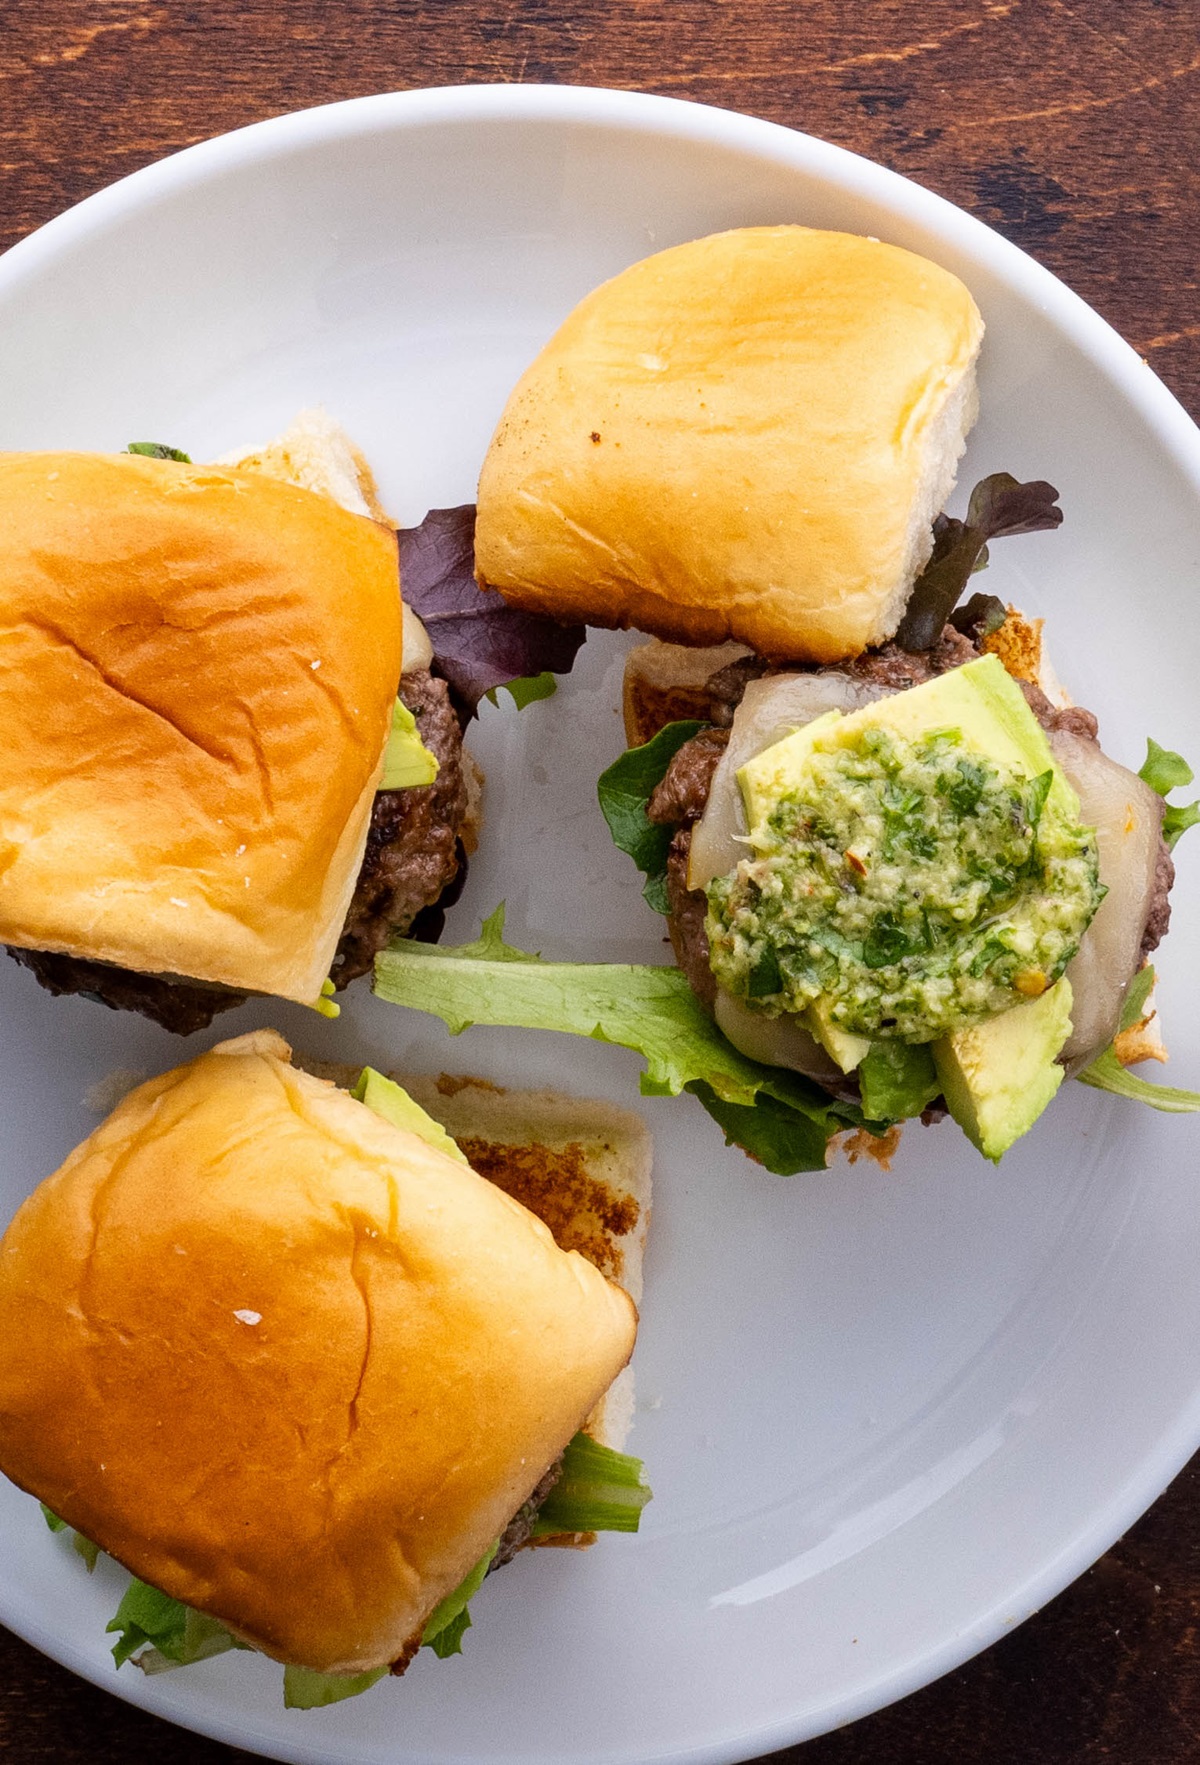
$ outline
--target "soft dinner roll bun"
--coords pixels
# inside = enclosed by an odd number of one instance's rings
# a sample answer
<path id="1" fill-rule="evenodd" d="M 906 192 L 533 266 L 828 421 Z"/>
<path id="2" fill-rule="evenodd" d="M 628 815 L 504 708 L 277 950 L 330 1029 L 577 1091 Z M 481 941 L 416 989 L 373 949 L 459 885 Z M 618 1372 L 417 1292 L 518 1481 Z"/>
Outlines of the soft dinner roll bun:
<path id="1" fill-rule="evenodd" d="M 637 1328 L 633 1302 L 579 1255 L 558 1250 L 546 1226 L 486 1180 L 327 1083 L 288 1065 L 289 1047 L 273 1032 L 259 1030 L 136 1089 L 19 1211 L 0 1247 L 0 1469 L 143 1579 L 218 1619 L 272 1656 L 327 1672 L 354 1673 L 403 1657 L 431 1612 L 497 1538 L 629 1357 Z"/>
<path id="2" fill-rule="evenodd" d="M 701 646 L 739 639 L 772 659 L 830 661 L 852 656 L 894 634 L 912 584 L 931 552 L 931 521 L 947 497 L 975 410 L 973 369 L 984 326 L 971 295 L 954 275 L 909 251 L 858 236 L 783 225 L 730 231 L 667 250 L 636 264 L 585 298 L 523 376 L 506 407 L 484 463 L 479 487 L 476 556 L 479 579 L 518 605 L 562 618 L 641 630 Z"/>
<path id="3" fill-rule="evenodd" d="M 453 1136 L 475 1170 L 516 1199 L 546 1224 L 560 1248 L 577 1250 L 641 1305 L 643 1259 L 651 1212 L 653 1142 L 640 1116 L 606 1101 L 554 1092 L 507 1089 L 475 1077 L 442 1074 L 435 1078 L 395 1070 L 388 1075 Z M 586 1431 L 603 1445 L 623 1450 L 634 1418 L 634 1369 L 627 1365 L 586 1420 Z M 359 1069 L 341 1069 L 349 1086 L 357 1079 Z M 572 1535 L 569 1542 L 594 1541 L 595 1533 Z M 339 1070 L 313 1067 L 337 1079 Z"/>
<path id="4" fill-rule="evenodd" d="M 246 471 L 121 455 L 36 453 L 0 455 L 0 607 L 4 633 L 0 691 L 0 941 L 311 1002 L 326 976 L 356 879 L 401 667 L 401 623 L 394 533 L 322 496 Z"/>
<path id="5" fill-rule="evenodd" d="M 641 1304 L 643 1284 L 643 1259 L 651 1212 L 652 1138 L 640 1117 L 609 1102 L 548 1091 L 507 1090 L 475 1078 L 441 1074 L 438 1079 L 393 1074 L 413 1098 L 451 1133 L 475 1169 L 543 1219 L 561 1248 L 577 1250 Z M 619 1451 L 625 1447 L 635 1414 L 634 1368 L 627 1365 L 586 1420 L 586 1431 L 598 1442 Z M 597 1535 L 588 1532 L 540 1542 L 591 1543 Z"/>

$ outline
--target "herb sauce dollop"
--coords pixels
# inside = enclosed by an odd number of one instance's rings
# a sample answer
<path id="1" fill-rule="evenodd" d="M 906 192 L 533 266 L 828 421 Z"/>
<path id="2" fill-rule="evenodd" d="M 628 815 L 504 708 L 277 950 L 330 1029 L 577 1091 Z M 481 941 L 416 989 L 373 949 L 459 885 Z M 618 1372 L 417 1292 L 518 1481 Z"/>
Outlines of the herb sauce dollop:
<path id="1" fill-rule="evenodd" d="M 752 853 L 730 874 L 709 884 L 707 925 L 712 968 L 719 985 L 768 1015 L 803 1012 L 818 996 L 836 1025 L 852 1034 L 924 1043 L 1037 995 L 1060 977 L 1103 897 L 1094 832 L 1043 813 L 1053 774 L 1032 778 L 971 748 L 957 729 L 936 730 L 914 740 L 874 725 L 854 745 L 813 752 L 797 785 L 779 799 L 752 838 Z"/>

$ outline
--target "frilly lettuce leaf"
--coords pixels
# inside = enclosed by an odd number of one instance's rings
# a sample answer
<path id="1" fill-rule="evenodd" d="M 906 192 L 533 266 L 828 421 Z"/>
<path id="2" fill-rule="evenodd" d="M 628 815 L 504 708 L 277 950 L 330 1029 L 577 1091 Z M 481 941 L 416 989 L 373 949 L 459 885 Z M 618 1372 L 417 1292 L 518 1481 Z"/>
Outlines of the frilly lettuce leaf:
<path id="1" fill-rule="evenodd" d="M 106 1630 L 119 1635 L 112 1652 L 118 1667 L 131 1658 L 144 1672 L 153 1675 L 204 1660 L 236 1648 L 248 1648 L 216 1620 L 134 1578 Z M 323 1707 L 363 1693 L 389 1673 L 386 1665 L 357 1675 L 332 1675 L 289 1664 L 284 1669 L 284 1703 L 287 1708 L 305 1709 Z M 460 1585 L 434 1611 L 427 1623 L 421 1640 L 442 1658 L 461 1650 L 461 1634 L 471 1625 L 466 1605 L 484 1579 L 496 1550 L 494 1544 Z M 58 1520 L 52 1529 L 60 1530 L 64 1523 Z M 56 1518 L 47 1514 L 48 1524 Z"/>
<path id="2" fill-rule="evenodd" d="M 582 1431 L 573 1437 L 564 1452 L 560 1475 L 539 1508 L 532 1529 L 533 1538 L 605 1530 L 637 1532 L 643 1507 L 652 1499 L 652 1491 L 643 1476 L 643 1461 L 597 1442 Z"/>
<path id="3" fill-rule="evenodd" d="M 1140 1102 L 1165 1113 L 1200 1113 L 1200 1093 L 1154 1084 L 1135 1075 L 1122 1065 L 1113 1050 L 1109 1048 L 1076 1076 L 1086 1085 Z"/>
<path id="4" fill-rule="evenodd" d="M 1164 748 L 1148 737 L 1146 759 L 1139 771 L 1139 776 L 1165 800 L 1172 790 L 1190 785 L 1194 779 L 1193 769 L 1178 753 Z M 1184 831 L 1200 822 L 1200 800 L 1184 805 L 1166 804 L 1162 833 L 1168 847 L 1172 850 Z"/>
<path id="5" fill-rule="evenodd" d="M 430 946 L 400 939 L 376 957 L 374 991 L 386 1001 L 439 1015 L 454 1035 L 476 1024 L 562 1031 L 624 1046 L 646 1059 L 640 1087 L 645 1095 L 673 1095 L 692 1090 L 724 1129 L 727 1137 L 779 1175 L 825 1167 L 828 1136 L 847 1126 L 872 1126 L 855 1105 L 837 1100 L 800 1075 L 754 1063 L 734 1049 L 700 1005 L 683 974 L 673 967 L 549 962 L 505 943 L 503 905 L 484 922 L 479 940 L 458 947 Z M 771 1100 L 760 1116 L 758 1106 L 763 1098 Z"/>
<path id="6" fill-rule="evenodd" d="M 167 444 L 152 442 L 135 442 L 127 445 L 124 452 L 162 460 L 169 460 L 181 463 L 192 463 L 191 457 L 186 453 Z"/>
<path id="7" fill-rule="evenodd" d="M 118 1667 L 142 1650 L 135 1663 L 150 1674 L 193 1663 L 245 1645 L 238 1642 L 217 1620 L 200 1613 L 139 1580 L 132 1579 L 106 1632 L 119 1634 L 111 1652 Z"/>
<path id="8" fill-rule="evenodd" d="M 462 715 L 474 717 L 481 697 L 497 687 L 520 682 L 513 695 L 520 702 L 547 695 L 544 688 L 529 688 L 532 677 L 569 672 L 586 634 L 582 625 L 560 625 L 554 620 L 509 606 L 498 592 L 481 590 L 476 581 L 474 565 L 475 505 L 463 505 L 452 509 L 431 510 L 418 526 L 398 533 L 402 595 L 428 631 L 438 672 L 446 679 Z"/>
<path id="9" fill-rule="evenodd" d="M 290 1709 L 309 1709 L 325 1707 L 358 1695 L 368 1690 L 387 1674 L 389 1669 L 385 1666 L 356 1675 L 332 1675 L 297 1666 L 287 1665 L 284 1669 L 284 1706 Z"/>
<path id="10" fill-rule="evenodd" d="M 1018 482 L 1010 473 L 996 473 L 978 482 L 972 491 L 965 521 L 939 514 L 934 522 L 934 547 L 928 563 L 915 584 L 895 641 L 910 653 L 927 650 L 939 639 L 973 573 L 986 566 L 988 541 L 1001 537 L 1057 528 L 1064 519 L 1057 504 L 1058 491 L 1045 481 Z M 985 630 L 994 597 L 975 596 L 965 613 Z"/>
<path id="11" fill-rule="evenodd" d="M 527 705 L 554 696 L 557 690 L 557 677 L 552 672 L 543 671 L 535 675 L 527 676 L 505 682 L 502 686 L 491 690 L 485 695 L 492 704 L 498 705 L 498 693 L 501 689 L 509 694 L 518 710 L 524 709 Z"/>
<path id="12" fill-rule="evenodd" d="M 1200 1113 L 1200 1094 L 1171 1087 L 1155 1085 L 1130 1072 L 1118 1059 L 1113 1044 L 1077 1075 L 1080 1081 L 1092 1087 L 1144 1103 L 1165 1113 Z M 1130 984 L 1123 1006 L 1120 1022 L 1120 1032 L 1127 1031 L 1140 1021 L 1156 978 L 1153 966 L 1145 965 Z M 1169 754 L 1168 759 L 1177 760 L 1178 756 Z"/>
<path id="13" fill-rule="evenodd" d="M 56 1533 L 66 1531 L 70 1532 L 70 1542 L 76 1553 L 82 1558 L 90 1574 L 94 1569 L 100 1554 L 99 1547 L 81 1533 L 71 1528 L 49 1508 L 43 1503 L 39 1503 L 44 1518 L 49 1529 Z"/>

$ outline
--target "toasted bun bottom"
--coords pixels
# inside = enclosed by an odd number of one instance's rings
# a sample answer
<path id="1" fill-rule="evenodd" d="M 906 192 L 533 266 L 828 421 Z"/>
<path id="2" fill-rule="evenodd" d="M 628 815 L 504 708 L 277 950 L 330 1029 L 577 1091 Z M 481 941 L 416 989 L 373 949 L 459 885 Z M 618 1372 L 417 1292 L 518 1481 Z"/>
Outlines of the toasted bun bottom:
<path id="1" fill-rule="evenodd" d="M 499 1534 L 628 1359 L 637 1325 L 633 1303 L 580 1256 L 561 1252 L 542 1223 L 476 1174 L 318 1079 L 290 1067 L 287 1046 L 267 1030 L 236 1040 L 134 1091 L 20 1210 L 0 1246 L 0 1468 L 143 1579 L 211 1615 L 269 1654 L 324 1671 L 351 1674 L 401 1657 L 433 1610 Z"/>

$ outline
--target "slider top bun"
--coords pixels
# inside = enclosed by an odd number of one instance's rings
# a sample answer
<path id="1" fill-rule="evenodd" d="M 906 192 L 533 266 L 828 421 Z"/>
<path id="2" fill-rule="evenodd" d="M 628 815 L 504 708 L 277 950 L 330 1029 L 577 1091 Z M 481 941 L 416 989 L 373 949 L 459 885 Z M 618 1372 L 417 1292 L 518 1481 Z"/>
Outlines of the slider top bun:
<path id="1" fill-rule="evenodd" d="M 327 974 L 359 866 L 402 664 L 395 534 L 317 494 L 247 471 L 124 455 L 39 453 L 0 455 L 0 618 L 4 630 L 0 693 L 0 941 L 312 1002 Z"/>
<path id="2" fill-rule="evenodd" d="M 404 1656 L 436 1604 L 457 1586 L 507 1524 L 629 1358 L 637 1325 L 633 1302 L 579 1255 L 559 1250 L 545 1225 L 479 1175 L 325 1082 L 289 1066 L 287 1044 L 263 1030 L 231 1042 L 135 1090 L 19 1211 L 0 1246 L 0 1469 L 139 1576 L 280 1659 L 328 1672 L 357 1673 Z"/>
<path id="3" fill-rule="evenodd" d="M 931 550 L 930 525 L 951 487 L 975 408 L 973 369 L 984 326 L 969 291 L 954 275 L 913 253 L 875 240 L 796 226 L 737 229 L 666 250 L 631 267 L 583 299 L 512 393 L 486 457 L 479 486 L 476 556 L 479 579 L 521 607 L 602 626 L 633 627 L 679 642 L 708 645 L 739 639 L 772 659 L 827 662 L 854 655 L 894 634 L 911 587 Z"/>
<path id="4" fill-rule="evenodd" d="M 508 1090 L 478 1078 L 442 1074 L 436 1078 L 399 1071 L 388 1075 L 451 1134 L 474 1169 L 519 1201 L 546 1224 L 560 1248 L 578 1252 L 641 1305 L 643 1260 L 651 1213 L 653 1144 L 641 1116 L 605 1101 L 549 1091 Z M 634 1368 L 627 1365 L 587 1418 L 584 1430 L 599 1443 L 620 1452 L 625 1447 L 635 1414 Z M 593 1542 L 595 1533 L 559 1538 L 559 1542 Z"/>

